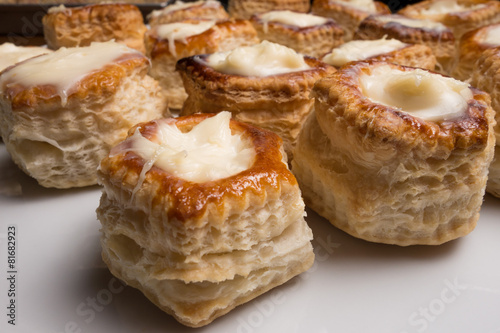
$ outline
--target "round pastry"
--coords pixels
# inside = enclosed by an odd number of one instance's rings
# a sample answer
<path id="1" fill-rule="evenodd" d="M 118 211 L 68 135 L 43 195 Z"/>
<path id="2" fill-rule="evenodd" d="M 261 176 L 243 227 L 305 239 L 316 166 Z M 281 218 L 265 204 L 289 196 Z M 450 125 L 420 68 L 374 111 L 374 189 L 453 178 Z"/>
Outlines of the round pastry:
<path id="1" fill-rule="evenodd" d="M 47 14 L 42 18 L 45 39 L 49 48 L 56 49 L 64 47 L 88 46 L 93 42 L 103 42 L 113 40 L 116 42 L 122 43 L 143 53 L 145 52 L 144 43 L 144 34 L 147 29 L 143 22 L 143 16 L 139 10 L 135 5 L 127 4 L 116 4 L 108 3 L 106 4 L 96 4 L 79 7 L 68 8 L 63 5 L 50 8 Z"/>
<path id="2" fill-rule="evenodd" d="M 0 72 L 8 67 L 13 65 L 17 63 L 32 57 L 44 54 L 50 53 L 53 51 L 44 47 L 28 46 L 17 46 L 11 43 L 4 43 L 0 45 Z"/>
<path id="3" fill-rule="evenodd" d="M 374 15 L 366 18 L 359 26 L 355 34 L 354 39 L 370 40 L 383 38 L 385 36 L 396 39 L 409 44 L 421 44 L 429 46 L 432 50 L 437 60 L 438 71 L 448 73 L 452 66 L 455 55 L 455 39 L 451 30 L 442 24 L 433 21 L 408 18 L 400 15 Z"/>
<path id="4" fill-rule="evenodd" d="M 152 26 L 182 21 L 188 19 L 209 19 L 218 20 L 227 19 L 230 17 L 220 2 L 213 0 L 202 0 L 190 2 L 176 1 L 175 3 L 168 5 L 161 9 L 152 11 L 148 16 L 148 22 L 150 26 Z"/>
<path id="5" fill-rule="evenodd" d="M 186 115 L 197 113 L 215 113 L 223 111 L 230 111 L 235 119 L 268 129 L 280 135 L 284 141 L 285 150 L 289 157 L 303 121 L 312 109 L 313 101 L 309 95 L 314 83 L 319 79 L 335 72 L 334 68 L 316 59 L 298 54 L 294 50 L 278 44 L 265 41 L 250 47 L 241 47 L 229 52 L 195 56 L 178 60 L 177 67 L 183 81 L 188 97 L 180 113 Z"/>
<path id="6" fill-rule="evenodd" d="M 253 15 L 267 12 L 275 10 L 288 10 L 305 13 L 309 12 L 310 4 L 310 0 L 228 0 L 228 12 L 232 17 L 244 19 L 249 19 Z"/>
<path id="7" fill-rule="evenodd" d="M 285 10 L 283 11 L 274 11 L 252 16 L 251 21 L 255 28 L 260 39 L 284 45 L 295 50 L 296 52 L 318 58 L 330 51 L 333 48 L 343 43 L 342 37 L 344 33 L 342 28 L 331 19 L 315 15 L 295 12 Z"/>
<path id="8" fill-rule="evenodd" d="M 363 19 L 373 14 L 390 14 L 390 10 L 384 3 L 371 0 L 340 0 L 336 1 L 332 0 L 314 0 L 311 9 L 311 13 L 332 18 L 345 30 L 344 41 L 350 41 L 353 37 L 354 32 Z"/>
<path id="9" fill-rule="evenodd" d="M 476 29 L 482 26 L 500 22 L 500 2 L 492 0 L 427 0 L 407 6 L 399 11 L 399 14 L 410 17 L 420 19 L 427 19 L 442 23 L 451 29 L 457 41 L 460 40 L 461 36 L 468 31 Z"/>
<path id="10" fill-rule="evenodd" d="M 140 290 L 162 310 L 172 315 L 181 323 L 193 327 L 203 326 L 236 307 L 283 283 L 306 270 L 312 265 L 314 258 L 311 244 L 312 234 L 304 219 L 304 205 L 296 179 L 288 169 L 280 138 L 271 132 L 231 120 L 229 112 L 222 112 L 217 115 L 199 114 L 185 117 L 162 119 L 139 125 L 131 130 L 127 139 L 112 150 L 109 156 L 102 160 L 98 178 L 104 188 L 97 214 L 102 224 L 102 255 L 111 272 L 128 284 Z"/>
<path id="11" fill-rule="evenodd" d="M 45 187 L 67 188 L 97 184 L 96 168 L 110 148 L 125 137 L 129 128 L 139 122 L 168 115 L 166 101 L 157 82 L 147 75 L 149 61 L 144 55 L 137 51 L 115 42 L 107 42 L 79 48 L 62 48 L 52 53 L 28 59 L 3 71 L 0 76 L 0 132 L 8 151 L 17 165 Z"/>
<path id="12" fill-rule="evenodd" d="M 384 38 L 375 40 L 353 40 L 342 45 L 334 49 L 323 57 L 322 61 L 338 68 L 349 62 L 365 60 L 384 61 L 406 66 L 417 67 L 432 70 L 434 70 L 436 63 L 436 59 L 432 51 L 428 46 L 419 44 L 407 44 L 395 39 L 389 39 Z"/>
<path id="13" fill-rule="evenodd" d="M 496 120 L 495 133 L 496 137 L 495 156 L 489 170 L 488 182 L 486 191 L 495 196 L 500 198 L 500 47 L 498 47 L 484 51 L 475 64 L 473 70 L 471 84 L 480 89 L 488 93 L 491 97 L 491 102 L 493 110 L 496 112 Z"/>
<path id="14" fill-rule="evenodd" d="M 152 63 L 150 75 L 158 80 L 169 100 L 169 108 L 180 110 L 187 96 L 178 73 L 175 72 L 175 65 L 178 59 L 194 55 L 229 50 L 237 47 L 255 44 L 259 42 L 256 31 L 248 20 L 228 20 L 224 21 L 202 20 L 187 20 L 185 21 L 155 26 L 146 33 L 145 39 L 147 54 Z"/>
<path id="15" fill-rule="evenodd" d="M 472 74 L 473 65 L 485 50 L 500 46 L 500 24 L 496 24 L 494 25 L 490 25 L 468 32 L 462 36 L 459 46 L 457 63 L 452 73 L 455 78 L 462 80 L 469 80 Z"/>
<path id="16" fill-rule="evenodd" d="M 299 182 L 306 204 L 328 220 L 335 226 L 356 237 L 370 241 L 404 246 L 418 244 L 437 245 L 465 235 L 472 231 L 479 217 L 495 142 L 493 127 L 495 122 L 488 95 L 460 81 L 421 69 L 380 62 L 359 62 L 346 65 L 333 75 L 317 82 L 312 94 L 315 98 L 315 112 L 308 119 L 298 140 L 291 168 Z"/>

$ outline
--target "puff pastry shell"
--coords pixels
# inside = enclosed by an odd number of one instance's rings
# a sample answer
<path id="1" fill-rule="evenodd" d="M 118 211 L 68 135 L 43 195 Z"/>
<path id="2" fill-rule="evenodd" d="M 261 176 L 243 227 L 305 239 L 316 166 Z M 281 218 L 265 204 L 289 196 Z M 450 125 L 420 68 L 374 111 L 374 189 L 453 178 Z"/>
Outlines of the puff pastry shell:
<path id="1" fill-rule="evenodd" d="M 475 64 L 473 70 L 471 84 L 484 91 L 490 94 L 492 107 L 496 113 L 496 120 L 495 133 L 496 137 L 495 156 L 489 170 L 489 174 L 487 186 L 487 192 L 497 197 L 500 197 L 500 48 L 487 49 L 479 58 Z"/>
<path id="2" fill-rule="evenodd" d="M 143 53 L 145 52 L 144 43 L 144 34 L 147 30 L 143 21 L 143 17 L 137 6 L 130 4 L 109 3 L 105 4 L 95 4 L 78 7 L 54 9 L 42 18 L 45 39 L 49 48 L 56 49 L 63 47 L 87 46 L 94 42 L 103 42 L 113 40 L 117 42 L 122 43 Z"/>
<path id="3" fill-rule="evenodd" d="M 307 70 L 262 77 L 249 77 L 237 75 L 225 74 L 215 70 L 205 62 L 206 55 L 199 55 L 178 60 L 177 67 L 183 81 L 188 96 L 180 114 L 186 115 L 197 113 L 217 113 L 223 111 L 230 111 L 235 119 L 268 129 L 280 135 L 284 142 L 285 150 L 291 159 L 292 148 L 300 131 L 303 121 L 312 109 L 313 101 L 309 95 L 314 83 L 319 79 L 335 72 L 335 68 L 324 63 L 312 57 L 304 56 L 304 60 L 311 68 Z"/>
<path id="4" fill-rule="evenodd" d="M 182 21 L 188 19 L 212 19 L 219 20 L 228 19 L 229 16 L 220 2 L 213 0 L 207 1 L 195 1 L 192 5 L 172 10 L 170 4 L 162 9 L 153 11 L 148 17 L 148 23 L 152 26 Z"/>
<path id="5" fill-rule="evenodd" d="M 1 87 L 0 102 L 0 133 L 14 162 L 29 175 L 36 179 L 40 185 L 47 187 L 66 188 L 92 185 L 97 183 L 96 169 L 100 161 L 108 152 L 110 148 L 125 137 L 129 128 L 139 122 L 169 115 L 165 98 L 157 82 L 147 75 L 149 62 L 145 55 L 126 47 L 129 51 L 100 69 L 89 73 L 68 90 L 67 102 L 64 102 L 55 85 L 36 85 L 24 86 L 6 77 L 11 69 L 29 64 L 33 58 L 20 63 L 2 72 L 0 76 Z M 46 57 L 59 57 L 59 51 L 55 51 Z M 82 52 L 89 52 L 86 48 L 82 48 Z"/>
<path id="6" fill-rule="evenodd" d="M 440 244 L 467 234 L 475 227 L 482 201 L 495 140 L 493 132 L 494 119 L 488 95 L 472 87 L 473 99 L 469 101 L 465 116 L 457 119 L 438 123 L 419 119 L 392 107 L 373 102 L 363 95 L 359 80 L 361 73 L 368 73 L 376 67 L 389 65 L 379 62 L 358 62 L 345 66 L 335 74 L 318 82 L 313 90 L 315 101 L 315 112 L 310 115 L 299 137 L 292 162 L 292 170 L 298 179 L 306 204 L 328 220 L 335 226 L 354 236 L 370 241 L 406 246 L 416 244 Z M 415 69 L 391 64 L 389 66 L 407 72 Z"/>
<path id="7" fill-rule="evenodd" d="M 266 40 L 286 46 L 295 50 L 296 52 L 318 58 L 329 52 L 333 48 L 343 43 L 343 38 L 344 32 L 342 28 L 331 19 L 323 24 L 304 27 L 295 26 L 272 21 L 264 22 L 260 19 L 261 15 L 255 15 L 250 19 L 257 32 L 259 39 Z"/>
<path id="8" fill-rule="evenodd" d="M 249 19 L 253 15 L 275 10 L 290 10 L 305 13 L 309 11 L 310 5 L 310 0 L 228 0 L 228 12 L 232 17 L 244 19 Z"/>
<path id="9" fill-rule="evenodd" d="M 286 165 L 280 138 L 273 133 L 231 120 L 230 127 L 233 133 L 241 133 L 245 139 L 250 141 L 256 152 L 256 157 L 251 167 L 231 177 L 202 183 L 189 182 L 154 166 L 146 173 L 138 191 L 132 194 L 140 178 L 145 161 L 132 151 L 113 154 L 102 161 L 98 179 L 104 188 L 97 214 L 102 224 L 102 237 L 103 257 L 113 274 L 144 293 L 153 303 L 185 325 L 195 327 L 203 326 L 237 306 L 252 299 L 309 268 L 315 260 L 311 244 L 312 234 L 304 219 L 304 206 L 298 184 Z M 204 119 L 214 115 L 197 115 L 140 124 L 138 128 L 145 137 L 154 138 L 159 122 L 174 124 L 182 131 L 187 131 Z"/>
<path id="10" fill-rule="evenodd" d="M 250 22 L 246 20 L 228 20 L 218 22 L 211 28 L 202 33 L 188 37 L 183 40 L 170 41 L 159 36 L 157 30 L 162 25 L 154 27 L 146 33 L 145 40 L 148 57 L 151 59 L 152 65 L 150 75 L 158 80 L 169 99 L 169 107 L 172 109 L 180 109 L 182 106 L 187 96 L 181 81 L 179 74 L 175 72 L 175 64 L 179 59 L 193 55 L 211 53 L 230 50 L 240 46 L 247 46 L 255 44 L 259 42 L 256 31 Z M 188 23 L 197 23 L 192 20 L 182 21 Z"/>

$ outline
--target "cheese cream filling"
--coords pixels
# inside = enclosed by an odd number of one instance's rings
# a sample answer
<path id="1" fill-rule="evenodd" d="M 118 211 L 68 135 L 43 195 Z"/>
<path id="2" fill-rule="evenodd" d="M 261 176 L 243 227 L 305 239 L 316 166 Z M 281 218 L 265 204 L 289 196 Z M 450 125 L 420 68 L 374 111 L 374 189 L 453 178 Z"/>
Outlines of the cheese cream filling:
<path id="1" fill-rule="evenodd" d="M 300 27 L 308 27 L 321 25 L 326 23 L 328 20 L 327 18 L 310 14 L 300 13 L 295 12 L 287 10 L 280 11 L 272 11 L 265 13 L 260 16 L 260 20 L 264 22 L 264 31 L 267 32 L 267 23 L 271 22 L 275 22 L 288 25 Z"/>
<path id="2" fill-rule="evenodd" d="M 435 1 L 430 4 L 428 8 L 423 9 L 420 13 L 426 15 L 437 15 L 453 13 L 458 13 L 471 10 L 476 10 L 482 8 L 486 6 L 485 4 L 478 4 L 464 5 L 460 4 L 455 0 L 438 0 L 440 1 Z"/>
<path id="3" fill-rule="evenodd" d="M 11 43 L 5 43 L 0 46 L 0 72 L 6 68 L 19 62 L 30 58 L 38 55 L 50 53 L 53 51 L 43 47 L 27 47 L 17 46 Z"/>
<path id="4" fill-rule="evenodd" d="M 250 142 L 242 138 L 240 134 L 232 134 L 229 125 L 231 113 L 225 111 L 204 120 L 195 126 L 188 132 L 184 133 L 179 130 L 175 124 L 167 124 L 159 122 L 157 136 L 159 142 L 154 142 L 142 136 L 138 128 L 122 145 L 117 146 L 111 153 L 112 156 L 125 151 L 132 151 L 144 159 L 146 163 L 140 178 L 140 184 L 144 180 L 145 174 L 153 165 L 185 180 L 197 183 L 201 183 L 226 178 L 237 174 L 251 167 L 255 159 L 256 153 Z"/>
<path id="5" fill-rule="evenodd" d="M 495 26 L 495 27 L 488 29 L 483 40 L 482 39 L 482 43 L 488 44 L 496 46 L 500 46 L 500 25 Z"/>
<path id="6" fill-rule="evenodd" d="M 217 23 L 214 19 L 209 21 L 201 21 L 197 23 L 186 23 L 178 22 L 160 25 L 156 27 L 156 32 L 159 38 L 168 40 L 169 51 L 173 56 L 177 56 L 176 52 L 175 41 L 178 41 L 184 44 L 187 44 L 187 38 L 193 36 L 198 35 L 210 29 Z"/>
<path id="7" fill-rule="evenodd" d="M 234 75 L 263 77 L 267 76 L 307 70 L 311 67 L 305 62 L 304 57 L 296 52 L 292 49 L 282 45 L 265 41 L 263 41 L 259 44 L 246 47 L 240 47 L 228 52 L 221 52 L 212 54 L 206 59 L 206 64 L 216 70 L 222 73 Z"/>
<path id="8" fill-rule="evenodd" d="M 201 1 L 185 2 L 181 1 L 177 1 L 174 3 L 163 8 L 158 10 L 154 10 L 150 13 L 150 17 L 155 17 L 173 12 L 178 10 L 182 10 L 197 6 L 200 6 L 215 7 L 219 5 L 218 1 L 212 0 L 203 1 L 205 0 L 199 0 Z"/>
<path id="9" fill-rule="evenodd" d="M 402 71 L 386 65 L 381 65 L 372 69 L 371 74 L 361 74 L 360 79 L 360 84 L 363 95 L 367 97 L 373 102 L 391 107 L 428 121 L 443 121 L 455 119 L 464 115 L 468 107 L 468 102 L 472 97 L 472 93 L 467 84 L 463 82 L 436 74 L 420 69 L 413 69 L 409 71 Z"/>
<path id="10" fill-rule="evenodd" d="M 63 47 L 54 52 L 42 55 L 38 57 L 32 58 L 21 64 L 12 68 L 0 76 L 0 87 L 8 86 L 19 84 L 27 88 L 45 85 L 51 85 L 57 87 L 57 93 L 61 98 L 63 106 L 65 105 L 70 91 L 75 85 L 78 82 L 95 71 L 102 69 L 104 66 L 126 54 L 142 54 L 122 44 L 111 41 L 110 42 L 100 43 L 95 42 L 86 47 L 81 47 L 67 48 Z"/>
<path id="11" fill-rule="evenodd" d="M 365 11 L 366 12 L 370 13 L 374 13 L 376 12 L 376 8 L 375 3 L 373 0 L 340 0 L 338 1 L 332 1 L 335 3 L 341 4 L 350 7 Z"/>
<path id="12" fill-rule="evenodd" d="M 440 31 L 446 30 L 447 28 L 446 26 L 438 22 L 422 19 L 413 19 L 400 17 L 396 17 L 391 15 L 385 15 L 383 16 L 378 16 L 376 19 L 379 21 L 386 23 L 398 23 L 404 26 L 415 28 L 428 29 Z"/>
<path id="13" fill-rule="evenodd" d="M 334 66 L 339 67 L 349 62 L 363 60 L 375 56 L 395 51 L 409 45 L 395 39 L 384 39 L 372 40 L 356 40 L 345 43 L 338 47 L 332 50 L 332 52 L 326 55 L 322 60 L 324 62 Z"/>

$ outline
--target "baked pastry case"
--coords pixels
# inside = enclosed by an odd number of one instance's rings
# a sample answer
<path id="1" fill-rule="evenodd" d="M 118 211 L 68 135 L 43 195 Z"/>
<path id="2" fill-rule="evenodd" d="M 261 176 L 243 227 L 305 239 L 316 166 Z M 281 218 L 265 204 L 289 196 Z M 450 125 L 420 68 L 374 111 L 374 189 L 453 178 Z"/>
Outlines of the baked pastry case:
<path id="1" fill-rule="evenodd" d="M 234 332 L 251 333 L 286 332 L 408 332 L 500 332 L 500 266 L 498 258 L 500 251 L 500 199 L 486 192 L 475 229 L 469 235 L 435 246 L 428 245 L 400 246 L 374 243 L 353 237 L 331 224 L 307 206 L 305 219 L 313 234 L 314 263 L 310 269 L 287 282 L 240 306 L 196 331 L 206 333 Z M 101 256 L 101 225 L 95 215 L 103 189 L 98 185 L 69 189 L 44 188 L 18 168 L 6 150 L 5 143 L 0 140 L 0 257 L 2 277 L 0 281 L 0 304 L 4 310 L 0 325 L 0 332 L 13 333 L 35 332 L 40 333 L 79 332 L 83 333 L 192 332 L 196 330 L 181 324 L 152 303 L 138 290 L 126 284 L 110 273 Z M 52 4 L 40 3 L 11 3 L 0 4 L 0 42 L 10 41 L 22 44 L 45 44 L 42 34 L 41 18 Z M 144 15 L 163 6 L 158 3 L 134 3 Z M 386 1 L 391 9 L 400 9 L 401 5 Z"/>

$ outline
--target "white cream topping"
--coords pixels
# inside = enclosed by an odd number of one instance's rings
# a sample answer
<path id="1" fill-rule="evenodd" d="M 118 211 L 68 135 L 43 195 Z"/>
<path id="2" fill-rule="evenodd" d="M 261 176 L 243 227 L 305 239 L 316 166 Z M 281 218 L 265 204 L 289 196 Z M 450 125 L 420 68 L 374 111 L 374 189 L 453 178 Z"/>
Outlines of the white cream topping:
<path id="1" fill-rule="evenodd" d="M 489 29 L 488 29 L 482 41 L 482 43 L 489 44 L 495 46 L 500 46 L 500 25 L 498 25 Z"/>
<path id="2" fill-rule="evenodd" d="M 0 46 L 0 71 L 6 68 L 19 62 L 30 58 L 38 55 L 50 53 L 53 51 L 43 47 L 27 47 L 17 46 L 13 44 L 9 43 L 5 43 Z"/>
<path id="3" fill-rule="evenodd" d="M 352 7 L 370 13 L 374 13 L 376 12 L 376 8 L 375 3 L 373 0 L 341 0 L 337 1 L 332 1 L 349 7 Z"/>
<path id="4" fill-rule="evenodd" d="M 133 135 L 125 141 L 124 146 L 131 144 L 125 151 L 133 151 L 146 161 L 142 177 L 153 165 L 166 171 L 178 177 L 191 182 L 200 183 L 222 179 L 235 175 L 251 167 L 255 159 L 256 153 L 250 142 L 243 139 L 240 134 L 232 134 L 229 125 L 231 113 L 224 111 L 199 123 L 188 132 L 184 133 L 179 130 L 176 125 L 172 125 L 159 122 L 157 136 L 159 142 L 153 142 L 143 137 L 138 128 Z M 124 151 L 119 145 L 112 152 L 112 156 Z"/>
<path id="5" fill-rule="evenodd" d="M 400 17 L 389 15 L 385 15 L 383 16 L 378 16 L 377 19 L 382 22 L 389 23 L 393 22 L 398 23 L 402 25 L 415 28 L 428 29 L 442 31 L 447 29 L 447 27 L 441 23 L 429 20 L 417 19 L 413 19 Z"/>
<path id="6" fill-rule="evenodd" d="M 187 44 L 187 38 L 193 36 L 198 35 L 208 30 L 213 27 L 216 23 L 216 21 L 211 20 L 209 21 L 201 21 L 197 23 L 185 23 L 179 22 L 160 25 L 155 28 L 159 38 L 168 40 L 169 50 L 172 55 L 177 56 L 176 51 L 175 45 L 175 41 L 178 41 L 182 43 Z"/>
<path id="7" fill-rule="evenodd" d="M 393 68 L 388 65 L 381 65 L 372 69 L 371 74 L 361 74 L 360 79 L 360 84 L 363 94 L 374 102 L 395 108 L 419 118 L 430 121 L 440 121 L 451 120 L 463 116 L 468 107 L 468 102 L 472 97 L 472 93 L 467 84 L 463 82 L 436 74 L 420 69 L 414 69 L 410 71 L 403 71 Z"/>
<path id="8" fill-rule="evenodd" d="M 348 42 L 332 50 L 332 52 L 326 55 L 322 60 L 324 62 L 334 66 L 339 67 L 349 62 L 363 60 L 375 56 L 391 52 L 402 48 L 409 45 L 395 39 L 384 39 L 372 40 L 357 40 Z"/>
<path id="9" fill-rule="evenodd" d="M 431 2 L 428 8 L 423 9 L 420 13 L 426 15 L 439 15 L 451 13 L 457 13 L 471 10 L 475 10 L 481 8 L 485 6 L 485 4 L 472 4 L 464 5 L 460 4 L 455 0 L 441 0 L 437 1 Z"/>
<path id="10" fill-rule="evenodd" d="M 56 86 L 58 94 L 61 98 L 63 106 L 66 103 L 69 92 L 75 85 L 78 82 L 93 72 L 102 68 L 114 60 L 126 54 L 139 54 L 141 53 L 124 45 L 110 41 L 112 42 L 94 43 L 87 47 L 61 48 L 54 52 L 30 59 L 23 63 L 14 67 L 3 74 L 0 78 L 0 87 L 4 87 L 4 82 L 8 82 L 8 85 L 20 84 L 26 87 L 49 85 Z"/>
<path id="11" fill-rule="evenodd" d="M 154 10 L 150 13 L 150 17 L 155 17 L 173 12 L 173 11 L 182 10 L 197 6 L 216 7 L 220 5 L 221 4 L 217 1 L 213 0 L 209 0 L 205 1 L 203 0 L 199 0 L 201 1 L 185 2 L 181 1 L 177 1 L 174 3 L 163 8 L 158 10 Z"/>
<path id="12" fill-rule="evenodd" d="M 207 60 L 207 65 L 222 73 L 236 75 L 261 77 L 305 70 L 310 69 L 310 66 L 304 61 L 304 57 L 296 52 L 292 49 L 282 45 L 265 41 L 258 44 L 246 47 L 240 47 L 228 52 L 215 53 L 209 56 Z"/>
<path id="13" fill-rule="evenodd" d="M 301 27 L 307 27 L 320 25 L 325 24 L 328 20 L 327 18 L 315 15 L 295 12 L 287 10 L 280 11 L 272 11 L 265 13 L 260 16 L 260 20 L 266 23 L 271 22 L 275 22 L 294 26 Z M 263 30 L 267 30 L 266 28 Z"/>
<path id="14" fill-rule="evenodd" d="M 60 12 L 69 11 L 70 9 L 62 4 L 61 5 L 52 7 L 49 8 L 48 13 L 48 14 L 52 14 Z"/>

